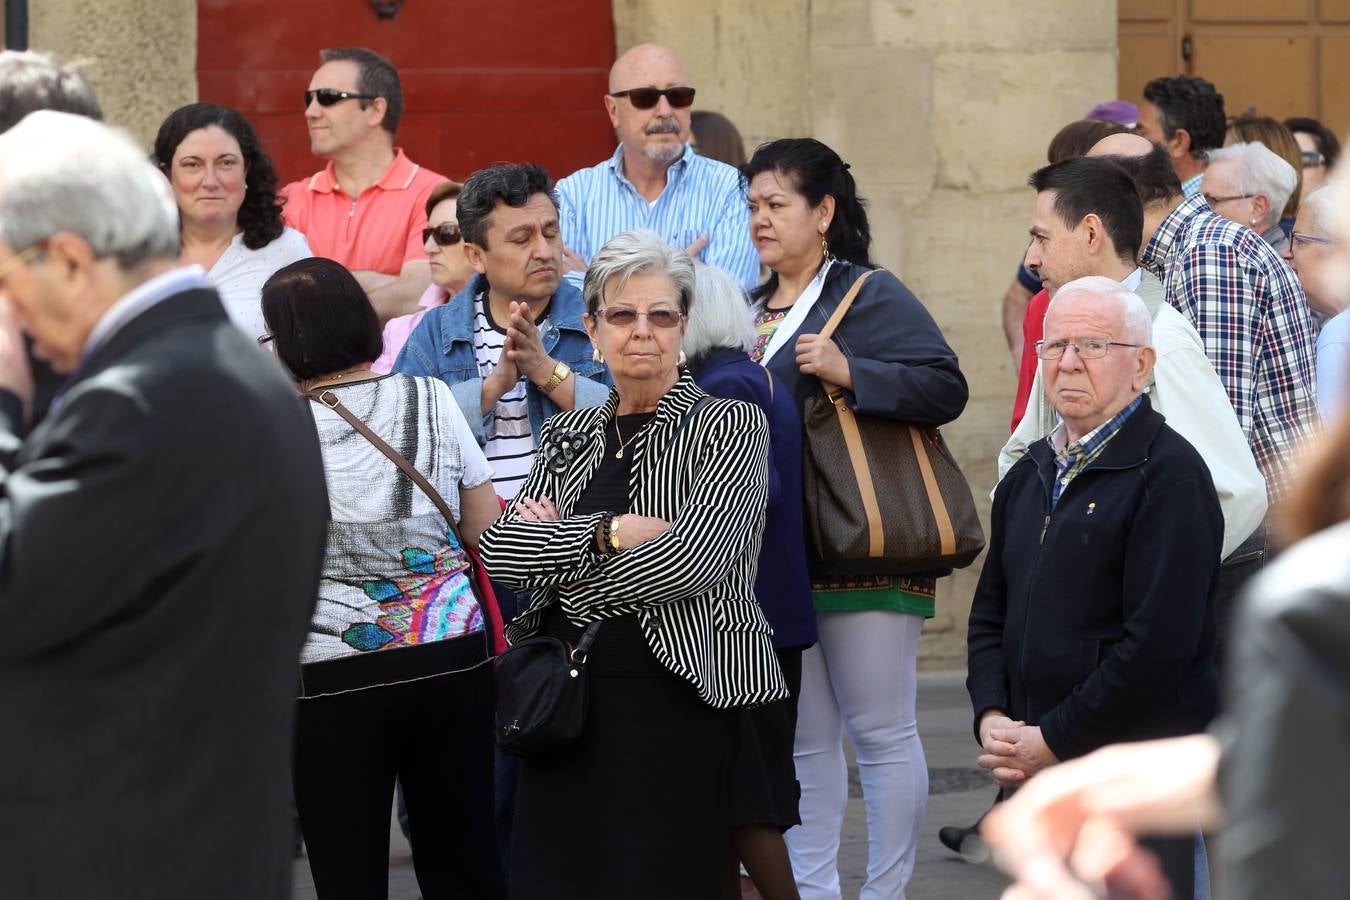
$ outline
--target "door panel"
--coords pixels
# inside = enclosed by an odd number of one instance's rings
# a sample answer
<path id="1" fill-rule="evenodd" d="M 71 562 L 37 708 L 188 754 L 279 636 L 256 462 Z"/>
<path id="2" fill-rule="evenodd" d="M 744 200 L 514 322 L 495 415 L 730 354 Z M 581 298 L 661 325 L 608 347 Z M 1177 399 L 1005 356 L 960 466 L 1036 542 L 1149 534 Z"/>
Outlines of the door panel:
<path id="1" fill-rule="evenodd" d="M 378 21 L 367 2 L 345 3 L 340 10 L 327 0 L 198 0 L 198 73 L 200 99 L 234 106 L 251 119 L 284 182 L 303 177 L 324 165 L 310 153 L 301 97 L 325 47 L 366 46 L 386 56 L 399 68 L 405 95 L 405 114 L 396 140 L 415 162 L 459 180 L 489 161 L 537 161 L 558 178 L 612 154 L 615 140 L 602 104 L 615 45 L 611 0 L 574 0 L 565 4 L 542 4 L 529 0 L 498 0 L 474 5 L 472 14 L 459 14 L 457 4 L 408 2 L 392 21 Z"/>
<path id="2" fill-rule="evenodd" d="M 1344 37 L 1323 37 L 1320 42 L 1321 71 L 1320 75 L 1321 97 L 1320 120 L 1344 141 L 1350 130 L 1350 36 Z"/>
<path id="3" fill-rule="evenodd" d="M 1119 0 L 1118 7 L 1118 18 L 1122 21 L 1139 20 L 1170 19 L 1175 14 L 1175 0 Z"/>
<path id="4" fill-rule="evenodd" d="M 1277 38 L 1253 34 L 1239 37 L 1197 35 L 1194 39 L 1193 72 L 1211 80 L 1223 95 L 1226 114 L 1233 116 L 1253 108 L 1259 113 L 1281 119 L 1294 115 L 1304 115 L 1316 106 L 1314 41 L 1309 38 Z"/>
<path id="5" fill-rule="evenodd" d="M 1153 79 L 1165 74 L 1175 75 L 1182 70 L 1182 62 L 1179 57 L 1178 46 L 1179 41 L 1169 31 L 1127 34 L 1122 30 L 1119 39 L 1120 60 L 1118 82 L 1118 93 L 1121 98 L 1137 103 L 1141 100 L 1144 86 Z"/>
<path id="6" fill-rule="evenodd" d="M 1310 0 L 1190 0 L 1190 20 L 1196 22 L 1235 22 L 1240 23 L 1304 21 L 1310 14 Z"/>
<path id="7" fill-rule="evenodd" d="M 1319 0 L 1318 18 L 1322 23 L 1345 22 L 1350 22 L 1350 0 Z"/>

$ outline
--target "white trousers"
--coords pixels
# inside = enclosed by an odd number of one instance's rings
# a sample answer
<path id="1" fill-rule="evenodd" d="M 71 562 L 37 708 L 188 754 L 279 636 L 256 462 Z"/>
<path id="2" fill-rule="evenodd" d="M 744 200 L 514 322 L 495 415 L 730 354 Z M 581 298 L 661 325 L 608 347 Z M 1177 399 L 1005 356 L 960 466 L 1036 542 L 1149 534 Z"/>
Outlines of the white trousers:
<path id="1" fill-rule="evenodd" d="M 867 876 L 859 900 L 903 900 L 914 866 L 920 824 L 927 803 L 928 773 L 916 721 L 916 658 L 923 617 L 888 611 L 857 611 L 819 613 L 819 643 L 804 653 L 798 724 L 794 752 L 797 777 L 801 784 L 801 825 L 790 829 L 785 836 L 802 900 L 838 900 L 841 896 L 837 860 L 848 795 L 847 766 L 842 744 L 845 729 L 854 746 L 869 827 Z"/>

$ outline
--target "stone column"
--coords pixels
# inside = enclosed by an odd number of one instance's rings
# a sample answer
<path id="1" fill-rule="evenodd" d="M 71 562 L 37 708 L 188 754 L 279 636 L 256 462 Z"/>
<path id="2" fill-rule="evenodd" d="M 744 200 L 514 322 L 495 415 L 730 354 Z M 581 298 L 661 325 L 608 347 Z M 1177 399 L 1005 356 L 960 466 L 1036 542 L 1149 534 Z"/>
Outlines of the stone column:
<path id="1" fill-rule="evenodd" d="M 108 123 L 127 129 L 138 142 L 148 148 L 163 118 L 174 109 L 197 99 L 197 5 L 195 0 L 30 0 L 30 48 L 57 53 L 69 61 L 88 61 L 84 73 L 96 90 Z"/>

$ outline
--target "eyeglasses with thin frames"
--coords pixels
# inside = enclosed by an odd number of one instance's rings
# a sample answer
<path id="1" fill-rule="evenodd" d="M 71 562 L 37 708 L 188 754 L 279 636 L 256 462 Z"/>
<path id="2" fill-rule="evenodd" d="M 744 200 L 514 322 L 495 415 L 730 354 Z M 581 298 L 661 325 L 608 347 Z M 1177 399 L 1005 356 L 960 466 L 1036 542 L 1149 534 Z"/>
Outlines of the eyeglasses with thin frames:
<path id="1" fill-rule="evenodd" d="M 627 307 L 608 307 L 597 311 L 597 315 L 610 325 L 619 328 L 632 328 L 640 316 L 646 318 L 650 326 L 665 329 L 673 328 L 679 325 L 685 316 L 676 309 L 658 308 L 643 312 Z"/>
<path id="2" fill-rule="evenodd" d="M 31 260 L 41 252 L 40 245 L 35 244 L 27 248 L 12 256 L 3 263 L 0 263 L 0 278 L 2 278 Z"/>
<path id="3" fill-rule="evenodd" d="M 270 333 L 265 333 L 256 338 L 257 342 L 260 346 L 265 346 L 274 340 L 275 335 L 269 332 Z"/>
<path id="4" fill-rule="evenodd" d="M 1213 207 L 1218 204 L 1235 200 L 1249 199 L 1255 196 L 1254 194 L 1237 195 L 1222 197 L 1217 197 L 1206 193 L 1202 195 L 1208 204 Z"/>
<path id="5" fill-rule="evenodd" d="M 1035 349 L 1039 358 L 1046 360 L 1056 360 L 1061 358 L 1070 346 L 1081 359 L 1097 359 L 1105 357 L 1112 346 L 1132 348 L 1138 348 L 1142 346 L 1137 344 L 1093 339 L 1073 341 L 1060 340 L 1048 342 L 1043 340 L 1036 342 Z"/>
<path id="6" fill-rule="evenodd" d="M 1316 245 L 1330 245 L 1334 242 L 1329 239 L 1297 231 L 1293 231 L 1290 236 L 1290 248 L 1291 252 L 1296 251 L 1300 243 Z"/>
<path id="7" fill-rule="evenodd" d="M 308 90 L 304 91 L 304 105 L 307 110 L 316 99 L 321 107 L 330 107 L 342 101 L 350 99 L 371 100 L 377 99 L 377 95 L 373 95 L 346 91 L 330 88 L 319 88 L 321 89 Z"/>

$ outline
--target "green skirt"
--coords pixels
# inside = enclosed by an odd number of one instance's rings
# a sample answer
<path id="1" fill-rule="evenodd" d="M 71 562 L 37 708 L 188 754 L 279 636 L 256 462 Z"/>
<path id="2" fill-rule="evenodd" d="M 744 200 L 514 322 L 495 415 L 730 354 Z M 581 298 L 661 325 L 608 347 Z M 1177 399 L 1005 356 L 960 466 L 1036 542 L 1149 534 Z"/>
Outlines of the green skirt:
<path id="1" fill-rule="evenodd" d="M 893 576 L 841 576 L 813 579 L 812 588 L 814 606 L 817 612 L 877 610 L 894 611 L 931 618 L 935 615 L 936 578 L 927 577 Z"/>

